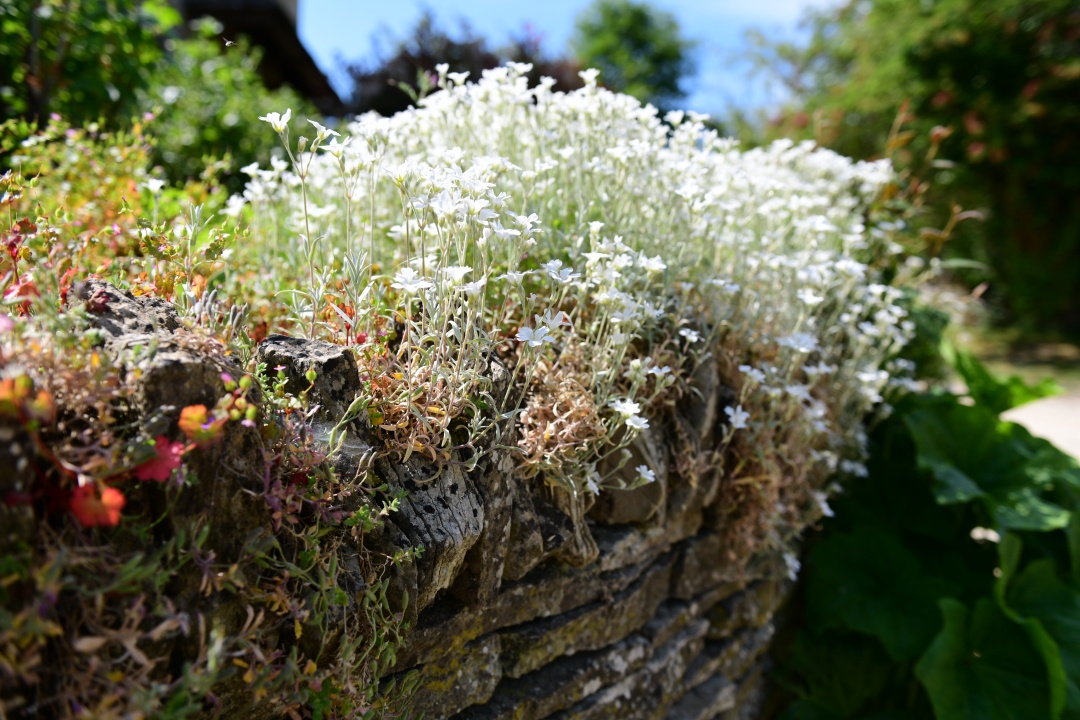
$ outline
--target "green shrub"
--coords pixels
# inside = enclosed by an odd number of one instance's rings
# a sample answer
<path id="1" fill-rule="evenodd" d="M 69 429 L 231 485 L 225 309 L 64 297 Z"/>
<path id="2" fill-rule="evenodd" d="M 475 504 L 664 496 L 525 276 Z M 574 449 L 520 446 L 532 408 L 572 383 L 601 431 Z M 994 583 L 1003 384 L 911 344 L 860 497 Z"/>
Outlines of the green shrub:
<path id="1" fill-rule="evenodd" d="M 760 65 L 787 83 L 795 99 L 774 121 L 767 135 L 810 137 L 851 157 L 874 157 L 899 113 L 905 120 L 901 141 L 911 144 L 896 155 L 902 169 L 925 155 L 933 131 L 942 143 L 936 161 L 937 189 L 930 194 L 928 224 L 945 224 L 955 203 L 982 210 L 987 222 L 964 225 L 945 252 L 986 262 L 991 270 L 990 298 L 1026 331 L 1080 330 L 1080 176 L 1080 14 L 1071 0 L 1009 0 L 1002 2 L 954 0 L 917 4 L 895 0 L 873 0 L 820 11 L 809 16 L 812 34 L 805 44 L 761 42 Z M 966 272 L 972 282 L 985 279 Z"/>
<path id="2" fill-rule="evenodd" d="M 898 402 L 893 415 L 872 432 L 867 477 L 851 484 L 833 503 L 835 514 L 808 553 L 804 588 L 805 620 L 784 660 L 779 680 L 796 698 L 781 717 L 789 719 L 860 718 L 1070 718 L 1080 713 L 1080 636 L 1075 625 L 1080 605 L 1080 464 L 1016 424 L 1000 421 L 996 414 L 1014 402 L 1044 396 L 1051 388 L 1027 388 L 1015 378 L 999 382 L 972 358 L 960 353 L 956 366 L 970 387 L 967 398 L 937 392 L 911 395 Z"/>
<path id="3" fill-rule="evenodd" d="M 252 126 L 252 120 L 269 107 L 291 107 L 299 114 L 315 116 L 314 107 L 287 86 L 273 91 L 267 90 L 258 72 L 261 50 L 253 47 L 243 37 L 227 48 L 219 38 L 220 28 L 212 20 L 198 23 L 196 38 L 170 41 L 168 61 L 162 64 L 140 97 L 140 107 L 155 114 L 150 129 L 156 139 L 152 161 L 161 166 L 170 182 L 176 186 L 203 177 L 210 167 L 233 193 L 240 190 L 246 177 L 240 173 L 239 168 L 270 155 L 277 142 Z"/>
<path id="4" fill-rule="evenodd" d="M 179 21 L 179 14 L 166 2 L 151 0 L 0 0 L 0 119 L 23 117 L 44 125 L 51 114 L 58 114 L 78 127 L 100 119 L 112 124 L 126 121 L 135 112 L 135 92 L 146 87 L 164 54 L 158 37 Z"/>

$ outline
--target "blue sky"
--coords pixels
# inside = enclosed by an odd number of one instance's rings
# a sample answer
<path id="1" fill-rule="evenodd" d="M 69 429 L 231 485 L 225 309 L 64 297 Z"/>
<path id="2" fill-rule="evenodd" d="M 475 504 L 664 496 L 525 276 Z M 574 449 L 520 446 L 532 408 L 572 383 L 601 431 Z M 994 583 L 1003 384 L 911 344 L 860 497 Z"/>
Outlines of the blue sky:
<path id="1" fill-rule="evenodd" d="M 378 42 L 388 54 L 400 39 L 406 38 L 425 8 L 431 8 L 440 26 L 456 32 L 461 18 L 467 20 L 474 32 L 487 38 L 491 46 L 498 47 L 528 23 L 544 37 L 544 49 L 551 55 L 562 54 L 573 31 L 575 17 L 590 4 L 589 0 L 542 0 L 538 2 L 514 2 L 507 0 L 389 0 L 372 2 L 365 0 L 299 0 L 298 35 L 340 93 L 345 93 L 349 86 L 337 60 L 371 61 Z M 717 115 L 733 105 L 744 108 L 768 107 L 780 98 L 779 89 L 766 87 L 762 79 L 747 78 L 747 68 L 733 66 L 734 60 L 745 46 L 743 35 L 747 28 L 756 27 L 775 35 L 789 36 L 797 32 L 798 21 L 808 8 L 836 4 L 830 0 L 651 0 L 651 4 L 675 15 L 684 36 L 697 41 L 698 75 L 684 85 L 689 92 L 686 108 Z"/>

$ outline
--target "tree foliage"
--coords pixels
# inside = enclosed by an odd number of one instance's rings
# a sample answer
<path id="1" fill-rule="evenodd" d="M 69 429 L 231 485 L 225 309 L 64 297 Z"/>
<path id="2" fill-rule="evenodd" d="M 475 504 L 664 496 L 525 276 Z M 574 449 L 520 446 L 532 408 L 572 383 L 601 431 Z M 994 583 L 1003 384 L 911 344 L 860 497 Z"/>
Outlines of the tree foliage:
<path id="1" fill-rule="evenodd" d="M 156 138 L 153 161 L 164 168 L 170 181 L 178 185 L 201 176 L 210 168 L 219 172 L 232 191 L 239 191 L 247 178 L 239 173 L 239 168 L 255 161 L 264 161 L 280 146 L 275 137 L 251 129 L 260 114 L 292 108 L 295 117 L 313 117 L 317 114 L 311 103 L 287 86 L 271 91 L 266 88 L 258 72 L 261 51 L 242 37 L 227 48 L 220 39 L 220 26 L 214 21 L 206 20 L 196 24 L 195 38 L 171 41 L 168 62 L 163 62 L 147 88 L 140 96 L 140 108 L 152 111 L 155 117 L 150 129 Z"/>
<path id="2" fill-rule="evenodd" d="M 682 79 L 694 72 L 695 67 L 691 53 L 694 43 L 681 37 L 677 21 L 671 14 L 632 0 L 598 0 L 577 19 L 575 34 L 571 42 L 571 52 L 582 66 L 601 70 L 601 81 L 612 90 L 626 93 L 664 109 L 683 97 Z"/>
<path id="3" fill-rule="evenodd" d="M 972 0 L 941 0 L 918 4 L 892 0 L 864 0 L 809 15 L 810 39 L 804 43 L 774 42 L 758 33 L 757 63 L 782 81 L 792 94 L 792 102 L 773 122 L 768 134 L 813 138 L 850 156 L 867 158 L 876 154 L 903 104 L 908 102 L 908 158 L 919 157 L 929 144 L 928 137 L 936 127 L 942 142 L 938 159 L 938 215 L 947 215 L 953 201 L 984 210 L 987 220 L 980 228 L 970 223 L 960 234 L 955 252 L 986 262 L 992 271 L 991 290 L 1020 324 L 1029 328 L 1080 330 L 1080 147 L 1080 11 L 1071 0 L 1005 0 L 988 4 Z"/>
<path id="4" fill-rule="evenodd" d="M 166 2 L 127 0 L 0 0 L 0 114 L 3 118 L 26 117 L 44 126 L 50 113 L 59 113 L 77 126 L 104 118 L 107 122 L 129 117 L 133 111 L 135 94 L 149 83 L 153 69 L 164 56 L 159 35 L 179 21 L 179 15 Z"/>
<path id="5" fill-rule="evenodd" d="M 406 39 L 398 43 L 392 54 L 370 63 L 356 62 L 345 67 L 354 84 L 348 110 L 357 114 L 373 111 L 388 117 L 415 104 L 418 93 L 424 93 L 434 87 L 437 65 L 445 63 L 453 73 L 467 72 L 471 80 L 478 80 L 484 70 L 495 68 L 506 61 L 529 63 L 534 66 L 528 75 L 530 85 L 535 85 L 542 76 L 554 77 L 556 89 L 566 91 L 581 87 L 582 83 L 577 76 L 578 66 L 573 60 L 548 57 L 543 50 L 540 36 L 527 26 L 520 34 L 512 38 L 508 46 L 497 50 L 491 48 L 485 38 L 474 33 L 468 24 L 462 21 L 457 37 L 440 27 L 431 11 L 426 11 Z"/>

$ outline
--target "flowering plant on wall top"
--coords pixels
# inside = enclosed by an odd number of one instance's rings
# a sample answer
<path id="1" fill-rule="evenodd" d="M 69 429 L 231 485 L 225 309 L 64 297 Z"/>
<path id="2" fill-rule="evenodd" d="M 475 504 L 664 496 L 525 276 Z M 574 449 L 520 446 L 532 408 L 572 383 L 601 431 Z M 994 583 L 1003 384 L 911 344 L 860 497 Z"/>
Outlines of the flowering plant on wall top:
<path id="1" fill-rule="evenodd" d="M 517 446 L 525 468 L 576 497 L 655 480 L 654 467 L 623 472 L 629 446 L 673 397 L 689 391 L 688 377 L 701 362 L 717 362 L 736 398 L 724 410 L 727 443 L 757 451 L 736 453 L 724 466 L 729 476 L 764 477 L 769 533 L 829 511 L 821 485 L 837 467 L 859 473 L 863 421 L 904 367 L 892 359 L 914 329 L 900 304 L 894 226 L 879 220 L 875 200 L 893 176 L 887 162 L 856 162 L 805 143 L 780 142 L 745 152 L 707 127 L 703 115 L 673 111 L 661 119 L 654 108 L 597 86 L 595 73 L 582 73 L 586 87 L 570 93 L 553 92 L 550 80 L 528 88 L 525 65 L 509 64 L 473 81 L 440 72 L 437 92 L 393 118 L 365 115 L 343 126 L 340 138 L 318 125 L 314 141 L 282 135 L 290 161 L 249 167 L 250 183 L 229 205 L 235 214 L 250 206 L 261 281 L 292 284 L 291 319 L 311 335 L 355 345 L 386 450 L 447 460 L 451 448 L 476 449 L 500 419 L 517 418 Z M 494 356 L 506 363 L 514 378 L 502 397 L 492 397 L 489 363 Z M 880 268 L 892 268 L 886 285 Z M 264 117 L 278 130 L 274 112 Z"/>

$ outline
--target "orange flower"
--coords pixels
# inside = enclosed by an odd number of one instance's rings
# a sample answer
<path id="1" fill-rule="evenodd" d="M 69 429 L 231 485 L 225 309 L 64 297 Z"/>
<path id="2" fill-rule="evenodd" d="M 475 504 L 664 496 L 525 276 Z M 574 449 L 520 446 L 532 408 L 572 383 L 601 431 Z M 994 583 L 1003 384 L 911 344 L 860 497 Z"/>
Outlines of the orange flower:
<path id="1" fill-rule="evenodd" d="M 135 475 L 137 479 L 145 481 L 149 480 L 161 482 L 168 480 L 171 476 L 173 470 L 181 465 L 185 449 L 184 442 L 171 442 L 164 436 L 158 436 L 155 441 L 155 449 L 158 454 L 155 458 L 144 463 L 135 468 Z"/>
<path id="2" fill-rule="evenodd" d="M 114 526 L 118 524 L 125 502 L 125 498 L 119 490 L 109 487 L 103 487 L 99 497 L 97 487 L 92 484 L 76 487 L 70 502 L 70 509 L 82 525 L 86 527 L 103 526 Z"/>
<path id="3" fill-rule="evenodd" d="M 178 424 L 186 436 L 200 447 L 206 447 L 219 439 L 225 419 L 212 419 L 204 405 L 186 406 L 182 411 Z"/>

